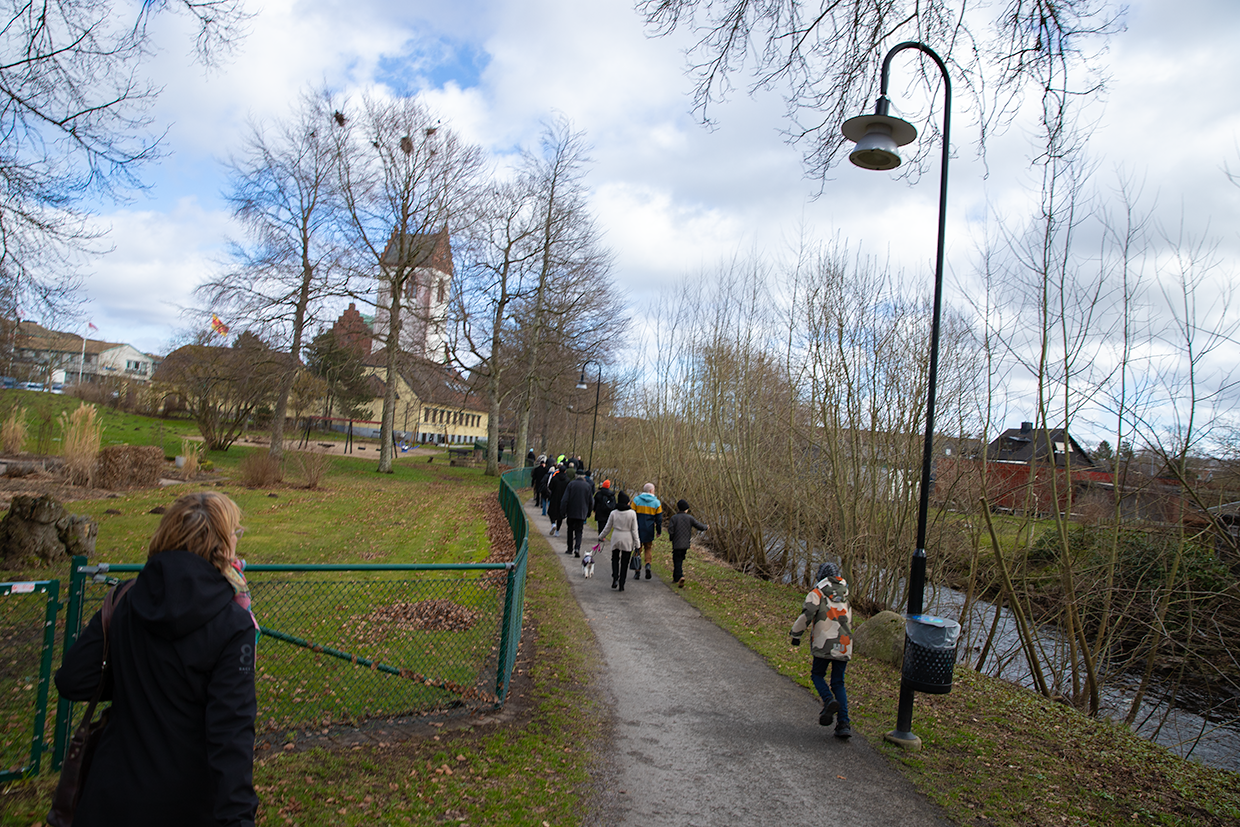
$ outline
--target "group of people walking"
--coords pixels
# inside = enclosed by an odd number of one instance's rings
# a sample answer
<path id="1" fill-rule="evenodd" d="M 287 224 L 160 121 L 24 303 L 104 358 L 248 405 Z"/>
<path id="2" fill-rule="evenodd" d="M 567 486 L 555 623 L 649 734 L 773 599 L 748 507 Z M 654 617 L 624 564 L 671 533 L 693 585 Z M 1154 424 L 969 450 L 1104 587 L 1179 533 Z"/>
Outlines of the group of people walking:
<path id="1" fill-rule="evenodd" d="M 654 483 L 646 483 L 641 493 L 631 497 L 626 491 L 613 489 L 611 480 L 604 480 L 596 491 L 591 479 L 576 463 L 561 456 L 555 461 L 541 456 L 531 473 L 536 502 L 551 521 L 550 536 L 557 536 L 566 523 L 566 553 L 580 557 L 585 522 L 593 515 L 596 521 L 599 542 L 609 542 L 612 565 L 612 588 L 624 592 L 630 568 L 636 573 L 635 579 L 652 579 L 653 544 L 665 529 L 664 506 L 656 495 Z M 673 548 L 673 579 L 681 589 L 685 584 L 683 565 L 694 529 L 704 532 L 709 527 L 692 516 L 689 504 L 682 499 L 677 502 L 677 511 L 665 522 Z"/>
<path id="2" fill-rule="evenodd" d="M 614 490 L 610 480 L 604 480 L 596 491 L 588 473 L 584 473 L 579 457 L 568 459 L 561 455 L 556 461 L 540 456 L 531 474 L 536 503 L 551 520 L 550 536 L 558 536 L 563 523 L 567 522 L 566 553 L 580 558 L 584 524 L 593 513 L 597 523 L 599 542 L 610 541 L 612 589 L 624 592 L 630 566 L 640 580 L 644 565 L 645 579 L 652 579 L 651 565 L 654 540 L 664 531 L 664 509 L 651 482 L 644 485 L 642 492 L 631 498 L 624 490 Z M 848 585 L 835 563 L 825 562 L 816 569 L 814 588 L 805 596 L 802 609 L 790 631 L 791 644 L 798 647 L 808 631 L 812 650 L 811 679 L 823 703 L 818 719 L 821 726 L 835 725 L 835 736 L 844 740 L 852 735 L 844 676 L 852 651 L 852 617 Z M 709 528 L 692 515 L 689 503 L 681 498 L 666 525 L 672 547 L 673 579 L 681 589 L 685 586 L 684 563 L 694 530 L 705 531 Z"/>

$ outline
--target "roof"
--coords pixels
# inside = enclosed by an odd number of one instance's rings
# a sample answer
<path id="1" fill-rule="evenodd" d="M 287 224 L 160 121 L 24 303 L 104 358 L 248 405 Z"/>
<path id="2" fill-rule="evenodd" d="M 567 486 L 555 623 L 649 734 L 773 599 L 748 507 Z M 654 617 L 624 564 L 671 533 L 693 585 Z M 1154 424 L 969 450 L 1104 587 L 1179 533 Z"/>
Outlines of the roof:
<path id="1" fill-rule="evenodd" d="M 83 350 L 83 339 L 80 335 L 47 329 L 33 321 L 21 321 L 18 326 L 18 334 L 15 346 L 20 349 L 80 354 Z M 85 353 L 96 355 L 116 348 L 127 347 L 127 343 L 108 342 L 103 340 L 85 339 Z"/>
<path id="2" fill-rule="evenodd" d="M 403 241 L 401 245 L 401 255 L 406 258 L 405 265 L 415 268 L 427 267 L 449 275 L 454 273 L 449 233 L 446 225 L 436 233 L 416 233 L 399 236 Z M 381 259 L 384 264 L 391 265 L 397 264 L 398 233 L 394 231 L 386 245 Z"/>
<path id="3" fill-rule="evenodd" d="M 402 352 L 398 355 L 397 368 L 401 376 L 423 404 L 432 404 L 486 413 L 487 406 L 484 400 L 472 393 L 467 381 L 451 367 Z M 374 369 L 384 369 L 387 363 L 386 349 L 381 349 L 363 359 L 363 366 Z"/>
<path id="4" fill-rule="evenodd" d="M 1062 467 L 1068 463 L 1066 458 L 1070 453 L 1072 466 L 1081 469 L 1093 468 L 1094 464 L 1088 454 L 1062 429 L 1034 428 L 1031 423 L 1025 422 L 1018 428 L 1008 428 L 987 446 L 986 457 L 989 461 L 998 462 L 1029 463 L 1035 461 L 1043 461 L 1053 456 L 1055 466 Z"/>

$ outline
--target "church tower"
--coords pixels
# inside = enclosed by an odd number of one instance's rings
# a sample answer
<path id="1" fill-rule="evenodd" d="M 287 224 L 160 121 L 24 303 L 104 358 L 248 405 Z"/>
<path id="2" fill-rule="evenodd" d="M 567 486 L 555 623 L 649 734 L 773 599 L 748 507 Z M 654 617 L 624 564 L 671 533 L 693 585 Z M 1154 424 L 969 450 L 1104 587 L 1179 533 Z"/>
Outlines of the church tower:
<path id="1" fill-rule="evenodd" d="M 406 281 L 401 310 L 400 350 L 431 361 L 442 362 L 447 341 L 447 314 L 449 293 L 454 272 L 448 228 L 446 224 L 439 232 L 428 234 L 412 234 L 399 238 L 394 232 L 383 252 L 383 265 L 393 267 L 399 266 L 401 256 L 413 271 Z M 390 305 L 389 286 L 382 286 L 379 292 L 373 330 L 377 339 L 387 331 Z"/>

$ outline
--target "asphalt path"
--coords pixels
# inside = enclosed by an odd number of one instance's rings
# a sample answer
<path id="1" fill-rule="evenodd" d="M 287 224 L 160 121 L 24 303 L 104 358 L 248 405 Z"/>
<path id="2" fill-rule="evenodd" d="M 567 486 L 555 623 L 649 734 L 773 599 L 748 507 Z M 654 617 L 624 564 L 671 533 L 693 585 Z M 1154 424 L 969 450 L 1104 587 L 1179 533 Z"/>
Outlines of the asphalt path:
<path id="1" fill-rule="evenodd" d="M 616 717 L 610 753 L 595 771 L 599 812 L 589 821 L 607 825 L 701 827 L 818 825 L 944 827 L 952 823 L 879 755 L 859 733 L 848 740 L 835 739 L 832 727 L 820 727 L 816 721 L 821 705 L 816 695 L 773 670 L 753 652 L 709 621 L 658 578 L 635 582 L 631 576 L 623 593 L 611 589 L 610 553 L 599 556 L 594 577 L 584 579 L 580 560 L 564 553 L 566 531 L 548 537 L 549 520 L 527 503 L 531 527 L 530 553 L 550 553 L 560 560 L 599 645 L 605 666 L 598 682 Z M 597 542 L 592 520 L 586 526 L 584 549 Z"/>

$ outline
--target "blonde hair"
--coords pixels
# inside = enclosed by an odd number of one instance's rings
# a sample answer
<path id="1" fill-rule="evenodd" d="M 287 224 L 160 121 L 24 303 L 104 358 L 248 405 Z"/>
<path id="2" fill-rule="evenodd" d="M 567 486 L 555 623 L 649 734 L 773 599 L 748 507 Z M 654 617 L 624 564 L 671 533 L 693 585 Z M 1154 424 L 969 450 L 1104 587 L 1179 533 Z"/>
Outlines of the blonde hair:
<path id="1" fill-rule="evenodd" d="M 180 496 L 164 515 L 149 545 L 148 560 L 161 552 L 169 550 L 185 550 L 204 558 L 223 573 L 228 571 L 232 554 L 232 540 L 240 526 L 241 513 L 239 507 L 227 496 L 214 492 L 201 492 Z"/>

